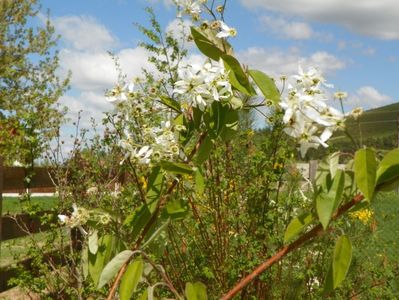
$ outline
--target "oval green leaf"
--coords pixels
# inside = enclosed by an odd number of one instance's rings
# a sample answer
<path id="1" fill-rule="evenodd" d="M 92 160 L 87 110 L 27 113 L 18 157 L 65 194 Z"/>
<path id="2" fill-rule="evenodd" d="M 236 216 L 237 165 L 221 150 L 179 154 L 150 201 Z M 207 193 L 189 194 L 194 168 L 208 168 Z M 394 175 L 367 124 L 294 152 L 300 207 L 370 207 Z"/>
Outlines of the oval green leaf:
<path id="1" fill-rule="evenodd" d="M 330 189 L 326 192 L 321 193 L 316 200 L 316 209 L 320 222 L 325 230 L 328 226 L 334 212 L 339 205 L 341 201 L 344 188 L 345 173 L 341 170 L 337 170 L 336 174 L 331 185 Z"/>
<path id="2" fill-rule="evenodd" d="M 180 103 L 173 99 L 169 97 L 164 96 L 160 96 L 161 103 L 170 108 L 179 113 L 181 113 L 181 108 Z"/>
<path id="3" fill-rule="evenodd" d="M 203 283 L 199 282 L 197 282 L 193 284 L 189 282 L 187 284 L 186 282 L 185 295 L 187 299 L 188 300 L 206 300 L 208 299 L 207 294 L 206 287 Z"/>
<path id="4" fill-rule="evenodd" d="M 126 271 L 121 280 L 120 289 L 119 288 L 120 299 L 123 300 L 127 300 L 131 299 L 132 294 L 135 292 L 136 288 L 142 277 L 144 267 L 144 263 L 141 259 L 137 259 L 129 264 Z"/>
<path id="5" fill-rule="evenodd" d="M 96 254 L 98 250 L 98 234 L 97 230 L 95 230 L 89 235 L 88 240 L 88 246 L 89 250 L 92 254 Z"/>
<path id="6" fill-rule="evenodd" d="M 266 99 L 270 99 L 274 104 L 278 104 L 280 100 L 280 93 L 272 79 L 264 73 L 260 71 L 256 70 L 249 70 L 248 72 L 251 77 L 259 88 Z"/>
<path id="7" fill-rule="evenodd" d="M 163 170 L 176 174 L 185 175 L 189 175 L 193 173 L 193 168 L 187 164 L 174 162 L 166 161 L 161 161 L 161 164 L 160 164 Z"/>
<path id="8" fill-rule="evenodd" d="M 208 135 L 207 135 L 201 144 L 196 155 L 195 160 L 198 165 L 200 165 L 207 160 L 213 148 L 213 139 Z"/>
<path id="9" fill-rule="evenodd" d="M 334 251 L 333 262 L 332 266 L 333 280 L 334 283 L 333 286 L 335 288 L 344 280 L 349 269 L 352 257 L 352 246 L 349 238 L 345 234 L 344 236 L 339 237 L 336 243 Z"/>
<path id="10" fill-rule="evenodd" d="M 314 219 L 313 220 L 313 215 L 310 213 L 305 213 L 293 219 L 287 227 L 287 228 L 284 235 L 284 243 L 286 244 L 290 242 L 310 224 Z"/>
<path id="11" fill-rule="evenodd" d="M 218 61 L 222 55 L 224 53 L 216 46 L 215 46 L 213 42 L 207 38 L 204 34 L 200 32 L 200 30 L 194 27 L 191 27 L 191 34 L 196 45 L 201 52 L 208 57 L 214 60 Z"/>
<path id="12" fill-rule="evenodd" d="M 120 269 L 125 262 L 129 260 L 133 253 L 133 251 L 129 250 L 124 250 L 118 254 L 110 261 L 108 263 L 103 270 L 100 277 L 98 285 L 98 289 L 100 289 L 112 279 Z"/>
<path id="13" fill-rule="evenodd" d="M 399 149 L 395 149 L 387 153 L 380 163 L 378 167 L 377 174 L 377 185 L 379 190 L 384 188 L 386 186 L 391 186 L 395 181 L 399 181 Z"/>
<path id="14" fill-rule="evenodd" d="M 376 184 L 376 180 L 377 164 L 374 151 L 370 149 L 367 148 L 358 150 L 355 154 L 354 163 L 355 181 L 359 189 L 362 193 L 366 199 L 370 201 L 373 197 Z"/>
<path id="15" fill-rule="evenodd" d="M 95 255 L 88 251 L 88 260 L 89 261 L 88 268 L 88 272 L 93 281 L 95 285 L 97 285 L 102 271 L 106 263 L 108 263 L 112 256 L 115 251 L 116 245 L 116 237 L 109 235 L 104 235 L 98 239 L 98 249 Z"/>
<path id="16" fill-rule="evenodd" d="M 334 250 L 333 256 L 327 276 L 325 281 L 324 288 L 324 293 L 328 293 L 332 291 L 340 285 L 340 284 L 345 278 L 349 269 L 352 257 L 352 247 L 351 243 L 349 239 L 345 234 L 337 239 L 336 244 Z"/>

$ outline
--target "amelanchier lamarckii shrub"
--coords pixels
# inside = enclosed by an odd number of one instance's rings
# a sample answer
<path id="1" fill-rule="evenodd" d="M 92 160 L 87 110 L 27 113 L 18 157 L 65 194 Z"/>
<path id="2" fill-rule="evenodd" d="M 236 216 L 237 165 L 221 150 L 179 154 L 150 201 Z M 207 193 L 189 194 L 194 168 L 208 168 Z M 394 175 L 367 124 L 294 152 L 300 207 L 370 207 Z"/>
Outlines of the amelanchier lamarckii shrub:
<path id="1" fill-rule="evenodd" d="M 399 150 L 394 150 L 377 159 L 375 150 L 363 148 L 351 156 L 344 169 L 337 168 L 341 153 L 332 154 L 320 165 L 315 181 L 304 190 L 295 182 L 295 168 L 290 161 L 295 147 L 304 158 L 309 148 L 328 147 L 328 140 L 335 130 L 345 130 L 345 114 L 329 106 L 326 90 L 331 87 L 316 68 L 302 69 L 295 75 L 281 78 L 285 91 L 278 90 L 274 80 L 262 71 L 243 67 L 235 56 L 230 41 L 238 32 L 223 21 L 226 1 L 217 6 L 213 1 L 175 0 L 179 19 L 189 18 L 192 24 L 189 37 L 203 55 L 202 64 L 190 61 L 178 40 L 169 34 L 164 36 L 150 9 L 152 29 L 137 26 L 151 41 L 142 45 L 155 55 L 149 58 L 159 71 L 128 82 L 122 79 L 106 95 L 106 99 L 115 105 L 115 111 L 108 117 L 118 133 L 118 144 L 124 156 L 117 164 L 131 167 L 133 188 L 122 191 L 119 197 L 129 197 L 134 204 L 132 209 L 119 214 L 75 206 L 71 216 L 60 215 L 60 220 L 68 225 L 81 228 L 86 244 L 82 251 L 81 267 L 88 283 L 94 284 L 99 294 L 107 295 L 107 299 L 154 299 L 154 295 L 177 299 L 230 299 L 240 292 L 242 299 L 279 298 L 273 291 L 273 278 L 284 278 L 289 291 L 289 277 L 293 270 L 310 269 L 310 262 L 319 263 L 315 258 L 327 253 L 330 257 L 327 268 L 322 268 L 324 275 L 308 273 L 304 282 L 308 295 L 328 295 L 341 284 L 350 269 L 353 244 L 338 220 L 352 220 L 346 216 L 370 204 L 378 193 L 393 189 L 399 179 Z M 252 142 L 252 129 L 243 125 L 248 112 L 266 106 L 271 139 L 259 146 Z M 319 246 L 304 262 L 292 260 L 310 240 Z M 315 238 L 325 234 L 336 241 L 332 250 L 327 248 L 328 242 Z M 270 268 L 278 262 L 277 270 Z M 341 101 L 345 93 L 338 93 Z"/>

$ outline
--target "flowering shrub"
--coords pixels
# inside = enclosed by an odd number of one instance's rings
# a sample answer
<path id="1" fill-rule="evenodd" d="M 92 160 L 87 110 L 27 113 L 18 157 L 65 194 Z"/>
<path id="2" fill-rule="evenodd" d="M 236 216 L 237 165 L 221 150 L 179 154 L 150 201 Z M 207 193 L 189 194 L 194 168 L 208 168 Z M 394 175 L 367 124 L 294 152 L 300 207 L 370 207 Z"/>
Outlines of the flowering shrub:
<path id="1" fill-rule="evenodd" d="M 377 193 L 392 189 L 399 179 L 398 149 L 389 152 L 379 161 L 374 150 L 363 148 L 350 157 L 344 168 L 337 168 L 342 153 L 331 154 L 320 165 L 314 181 L 303 185 L 293 160 L 297 147 L 303 158 L 310 148 L 326 147 L 335 130 L 345 131 L 345 114 L 328 105 L 326 89 L 331 87 L 316 68 L 302 69 L 287 79 L 287 91 L 280 91 L 271 77 L 261 71 L 242 66 L 235 56 L 229 41 L 238 32 L 223 21 L 226 2 L 215 8 L 206 1 L 176 0 L 179 17 L 190 17 L 192 22 L 190 38 L 204 56 L 203 64 L 194 64 L 186 56 L 187 52 L 172 35 L 164 34 L 150 10 L 152 29 L 138 26 L 151 41 L 142 45 L 154 54 L 150 58 L 158 71 L 154 73 L 144 72 L 143 78 L 127 83 L 122 80 L 106 94 L 106 99 L 115 105 L 114 111 L 107 116 L 106 125 L 112 127 L 104 137 L 105 149 L 87 157 L 92 165 L 103 156 L 109 155 L 111 162 L 99 167 L 100 171 L 89 178 L 90 185 L 84 187 L 76 176 L 77 183 L 68 196 L 78 199 L 71 215 L 59 215 L 60 220 L 70 226 L 80 228 L 85 235 L 80 264 L 82 281 L 97 298 L 152 299 L 156 296 L 180 299 L 213 299 L 225 294 L 221 299 L 230 299 L 241 292 L 242 299 L 288 297 L 301 289 L 297 286 L 291 287 L 292 279 L 302 286 L 301 297 L 327 296 L 341 285 L 350 269 L 352 254 L 352 243 L 339 219 L 347 216 L 361 216 L 356 210 L 369 205 Z M 248 112 L 263 106 L 269 108 L 266 116 L 270 127 L 258 143 L 254 137 Z M 122 189 L 114 194 L 106 193 L 100 174 L 109 168 L 109 174 L 127 174 Z M 315 245 L 311 253 L 303 254 L 297 249 L 312 240 Z M 88 193 L 87 188 L 98 182 L 98 190 Z M 275 291 L 276 282 L 280 282 L 286 286 Z M 88 296 L 77 287 L 79 297 Z M 358 110 L 351 113 L 354 117 L 360 114 Z M 341 93 L 336 97 L 341 100 L 345 95 Z M 212 20 L 203 19 L 207 13 Z M 315 240 L 324 234 L 324 240 Z"/>

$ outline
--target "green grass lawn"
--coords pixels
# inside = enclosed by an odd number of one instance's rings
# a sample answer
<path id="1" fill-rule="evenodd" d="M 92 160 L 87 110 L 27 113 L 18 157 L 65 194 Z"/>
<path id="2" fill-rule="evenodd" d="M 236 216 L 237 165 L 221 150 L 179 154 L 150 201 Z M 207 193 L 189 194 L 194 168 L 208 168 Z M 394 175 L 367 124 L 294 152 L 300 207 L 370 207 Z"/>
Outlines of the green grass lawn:
<path id="1" fill-rule="evenodd" d="M 50 237 L 51 233 L 45 232 L 37 233 L 31 236 L 27 236 L 14 239 L 6 240 L 1 243 L 0 269 L 11 265 L 23 259 L 28 257 L 28 253 L 27 253 L 29 246 L 36 242 L 39 247 L 43 245 L 45 240 Z M 62 228 L 62 235 L 63 239 L 68 238 L 71 231 L 67 228 Z M 61 246 L 61 235 L 54 241 L 54 250 L 58 245 Z"/>
<path id="2" fill-rule="evenodd" d="M 28 205 L 28 201 L 21 201 L 19 197 L 3 197 L 3 204 L 2 208 L 3 214 L 17 214 L 24 210 L 22 208 Z M 30 205 L 34 206 L 38 206 L 39 210 L 48 210 L 53 208 L 57 206 L 58 201 L 58 197 L 54 196 L 32 196 Z"/>
<path id="3" fill-rule="evenodd" d="M 0 268 L 13 264 L 18 260 L 26 257 L 27 255 L 28 245 L 32 243 L 32 237 L 39 245 L 43 244 L 43 242 L 49 235 L 49 233 L 44 232 L 35 234 L 31 237 L 27 236 L 3 241 L 1 243 Z M 32 196 L 30 204 L 26 201 L 21 201 L 20 197 L 4 197 L 2 207 L 3 214 L 16 214 L 21 213 L 24 209 L 24 207 L 31 206 L 35 206 L 39 210 L 48 210 L 56 207 L 58 201 L 58 197 L 52 196 Z M 63 233 L 65 236 L 69 234 L 69 230 L 65 229 Z"/>

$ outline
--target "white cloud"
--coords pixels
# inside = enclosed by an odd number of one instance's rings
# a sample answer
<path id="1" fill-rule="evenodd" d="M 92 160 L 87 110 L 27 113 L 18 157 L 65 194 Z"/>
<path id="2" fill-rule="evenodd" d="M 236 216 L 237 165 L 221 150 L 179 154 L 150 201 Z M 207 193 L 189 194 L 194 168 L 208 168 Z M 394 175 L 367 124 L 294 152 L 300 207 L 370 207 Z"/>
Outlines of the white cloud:
<path id="1" fill-rule="evenodd" d="M 95 91 L 104 90 L 111 87 L 117 82 L 118 74 L 115 63 L 110 55 L 105 52 L 91 52 L 63 49 L 60 53 L 60 60 L 61 66 L 64 71 L 70 70 L 72 73 L 71 83 L 73 88 L 75 88 L 86 91 Z M 119 60 L 122 70 L 129 78 L 140 75 L 142 67 L 150 68 L 151 67 L 148 61 L 147 62 L 148 55 L 147 51 L 141 48 L 126 48 L 128 49 L 123 49 L 116 53 L 116 56 Z"/>
<path id="2" fill-rule="evenodd" d="M 64 16 L 56 18 L 51 21 L 55 27 L 57 32 L 61 34 L 63 40 L 68 46 L 78 50 L 93 51 L 114 49 L 119 43 L 117 38 L 103 25 L 99 23 L 91 16 Z"/>
<path id="3" fill-rule="evenodd" d="M 186 48 L 194 46 L 194 42 L 188 42 L 187 39 L 190 34 L 190 27 L 194 25 L 193 24 L 190 20 L 184 19 L 179 19 L 177 18 L 173 20 L 166 26 L 166 32 L 170 32 L 178 41 L 183 42 L 183 44 Z"/>
<path id="4" fill-rule="evenodd" d="M 316 21 L 324 23 L 338 24 L 346 27 L 353 31 L 361 34 L 368 35 L 383 39 L 392 40 L 399 39 L 399 28 L 398 24 L 399 14 L 399 1 L 395 0 L 367 0 L 359 1 L 337 0 L 287 0 L 283 1 L 279 0 L 240 0 L 244 6 L 255 9 L 263 8 L 270 11 L 281 13 L 286 15 L 299 16 L 310 21 Z"/>
<path id="5" fill-rule="evenodd" d="M 367 109 L 381 106 L 386 105 L 392 102 L 392 98 L 379 92 L 377 89 L 371 86 L 363 86 L 358 89 L 355 94 L 350 96 L 348 100 L 348 105 L 352 107 L 360 106 Z"/>
<path id="6" fill-rule="evenodd" d="M 278 35 L 285 38 L 292 39 L 301 40 L 313 38 L 315 34 L 310 25 L 304 22 L 293 21 L 291 22 L 284 18 L 280 17 L 276 17 L 265 15 L 260 18 L 262 25 L 266 27 L 265 30 L 272 30 L 274 34 Z"/>
<path id="7" fill-rule="evenodd" d="M 104 112 L 110 112 L 114 107 L 108 102 L 106 100 L 103 93 L 99 92 L 83 92 L 76 95 L 65 95 L 60 98 L 60 103 L 68 107 L 68 111 L 67 116 L 71 122 L 77 122 L 79 112 L 81 116 L 80 125 L 81 128 L 91 128 L 90 122 L 91 118 L 95 119 L 101 125 L 101 120 L 105 117 Z"/>
<path id="8" fill-rule="evenodd" d="M 123 75 L 126 75 L 128 80 L 133 77 L 141 76 L 143 67 L 153 72 L 153 67 L 148 61 L 148 52 L 142 48 L 125 48 L 117 50 L 119 45 L 118 39 L 103 25 L 97 22 L 93 17 L 87 16 L 65 16 L 54 19 L 53 22 L 58 32 L 62 34 L 61 39 L 66 48 L 61 49 L 59 57 L 60 61 L 61 72 L 65 73 L 71 70 L 71 91 L 69 92 L 60 99 L 60 103 L 68 107 L 69 111 L 68 116 L 72 122 L 77 120 L 78 113 L 81 112 L 81 127 L 86 128 L 91 128 L 91 118 L 95 119 L 99 125 L 104 116 L 103 112 L 111 111 L 114 107 L 106 101 L 104 94 L 105 90 L 112 88 L 117 82 L 119 74 L 114 60 L 107 51 L 112 49 L 118 62 Z M 64 139 L 67 139 L 70 134 L 74 132 L 74 128 L 70 126 L 63 126 Z M 104 126 L 100 125 L 97 127 L 101 131 Z"/>
<path id="9" fill-rule="evenodd" d="M 331 74 L 338 70 L 345 68 L 345 62 L 331 54 L 323 51 L 319 51 L 314 53 L 309 56 L 304 56 L 296 49 L 292 49 L 288 52 L 284 52 L 274 49 L 267 49 L 254 47 L 238 53 L 238 56 L 241 61 L 253 68 L 259 69 L 273 76 L 278 77 L 281 75 L 286 75 L 288 76 L 297 73 L 298 69 L 298 64 L 305 68 L 311 66 L 316 67 L 325 74 Z"/>

